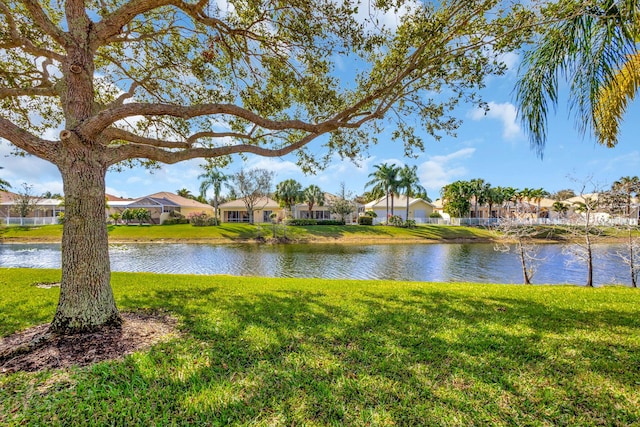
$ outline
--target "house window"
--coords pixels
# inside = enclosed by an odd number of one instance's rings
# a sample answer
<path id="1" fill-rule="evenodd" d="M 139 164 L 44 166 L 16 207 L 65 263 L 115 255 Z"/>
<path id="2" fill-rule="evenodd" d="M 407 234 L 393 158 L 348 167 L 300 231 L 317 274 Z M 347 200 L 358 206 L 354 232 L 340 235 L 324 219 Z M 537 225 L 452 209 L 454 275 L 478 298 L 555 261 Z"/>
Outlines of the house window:
<path id="1" fill-rule="evenodd" d="M 249 222 L 249 217 L 248 212 L 242 211 L 229 211 L 227 214 L 228 222 Z"/>
<path id="2" fill-rule="evenodd" d="M 265 210 L 264 212 L 263 210 L 263 222 L 270 222 L 271 220 L 270 216 L 272 213 L 272 211 L 268 210 L 269 211 Z"/>

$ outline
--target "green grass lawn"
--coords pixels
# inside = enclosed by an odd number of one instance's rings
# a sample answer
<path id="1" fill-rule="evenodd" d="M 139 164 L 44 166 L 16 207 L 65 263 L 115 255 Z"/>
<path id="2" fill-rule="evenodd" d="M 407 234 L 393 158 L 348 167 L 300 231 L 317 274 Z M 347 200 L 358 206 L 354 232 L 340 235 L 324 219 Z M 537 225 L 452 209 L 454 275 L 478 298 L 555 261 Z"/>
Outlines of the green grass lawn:
<path id="1" fill-rule="evenodd" d="M 424 225 L 413 228 L 402 228 L 386 226 L 353 226 L 286 226 L 286 234 L 288 238 L 299 241 L 324 241 L 339 240 L 347 242 L 377 241 L 392 241 L 443 240 L 462 239 L 489 239 L 493 235 L 486 229 L 470 227 Z M 160 226 L 139 225 L 128 225 L 108 226 L 110 241 L 147 241 L 164 240 L 230 242 L 254 239 L 259 236 L 269 238 L 273 236 L 273 226 L 269 224 L 250 225 L 246 224 L 224 224 L 219 226 L 207 227 L 197 227 L 187 224 Z M 0 241 L 61 241 L 62 225 L 51 225 L 35 227 L 0 227 Z M 282 238 L 284 231 L 282 226 L 278 226 L 276 235 Z"/>
<path id="2" fill-rule="evenodd" d="M 120 310 L 166 310 L 178 317 L 182 336 L 114 362 L 104 362 L 90 367 L 34 373 L 0 374 L 0 425 L 9 425 L 397 425 L 415 426 L 524 425 L 640 425 L 640 290 L 615 287 L 592 289 L 564 286 L 535 286 L 422 283 L 301 279 L 281 279 L 113 273 L 113 286 Z M 51 270 L 0 269 L 0 332 L 2 336 L 52 319 L 59 290 L 35 288 L 34 283 L 58 281 L 60 272 Z"/>
<path id="3" fill-rule="evenodd" d="M 495 239 L 496 235 L 492 230 L 480 227 L 437 225 L 421 225 L 414 228 L 403 228 L 388 226 L 356 226 L 318 225 L 314 226 L 286 226 L 286 237 L 297 242 L 311 242 L 374 243 L 452 241 L 487 241 Z M 218 243 L 249 241 L 261 237 L 268 239 L 273 236 L 273 226 L 269 224 L 232 224 L 226 223 L 219 226 L 207 227 L 197 227 L 187 224 L 161 226 L 153 225 L 108 225 L 109 239 L 115 242 L 174 240 L 184 242 L 195 241 Z M 60 242 L 62 235 L 62 225 L 50 225 L 36 227 L 0 226 L 0 242 L 24 241 L 41 242 Z M 539 232 L 534 236 L 542 240 L 559 241 L 578 238 L 562 227 L 548 226 L 539 226 Z M 600 230 L 600 237 L 606 240 L 625 240 L 627 231 L 605 227 Z M 284 231 L 280 224 L 275 233 L 282 238 Z M 634 236 L 640 236 L 640 231 L 634 230 Z"/>

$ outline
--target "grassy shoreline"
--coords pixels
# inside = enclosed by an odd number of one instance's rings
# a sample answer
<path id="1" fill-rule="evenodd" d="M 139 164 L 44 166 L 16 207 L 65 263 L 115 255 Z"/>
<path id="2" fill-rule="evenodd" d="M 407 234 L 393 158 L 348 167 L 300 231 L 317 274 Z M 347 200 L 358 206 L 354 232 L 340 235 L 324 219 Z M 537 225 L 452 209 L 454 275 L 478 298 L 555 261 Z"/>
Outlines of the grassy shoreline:
<path id="1" fill-rule="evenodd" d="M 113 243 L 146 242 L 213 243 L 217 244 L 234 243 L 282 242 L 286 231 L 287 242 L 300 243 L 378 244 L 401 243 L 454 243 L 467 242 L 488 243 L 496 240 L 496 234 L 491 230 L 479 227 L 435 225 L 423 225 L 413 228 L 402 228 L 387 226 L 299 226 L 277 227 L 274 240 L 274 230 L 271 224 L 250 225 L 246 224 L 224 224 L 212 227 L 195 227 L 187 224 L 165 226 L 131 225 L 108 226 L 109 241 Z M 50 225 L 34 227 L 0 227 L 0 243 L 53 243 L 62 241 L 62 225 Z M 551 226 L 541 226 L 537 242 L 542 243 L 565 243 L 572 237 Z M 599 241 L 608 242 L 625 242 L 624 234 L 614 229 L 604 229 Z"/>
<path id="2" fill-rule="evenodd" d="M 431 283 L 302 279 L 282 279 L 113 273 L 112 283 L 119 308 L 124 311 L 142 310 L 168 312 L 178 318 L 182 336 L 118 360 L 88 367 L 35 373 L 0 374 L 0 424 L 99 425 L 529 425 L 640 425 L 640 323 L 640 292 L 619 286 L 595 289 L 567 286 L 482 285 L 467 283 Z M 34 283 L 59 281 L 59 270 L 0 269 L 0 336 L 51 320 L 59 290 L 36 288 Z"/>
<path id="3" fill-rule="evenodd" d="M 450 241 L 492 241 L 493 235 L 489 230 L 471 227 L 425 226 L 413 228 L 404 228 L 380 226 L 288 226 L 285 231 L 282 226 L 278 226 L 275 233 L 276 239 L 281 239 L 286 235 L 288 241 L 300 243 L 426 243 Z M 205 243 L 228 243 L 270 241 L 275 236 L 272 224 L 224 224 L 212 227 L 197 227 L 187 224 L 165 226 L 131 225 L 108 226 L 109 240 L 114 243 L 129 242 L 151 242 L 155 241 Z M 50 225 L 34 227 L 0 227 L 0 243 L 20 242 L 57 242 L 61 240 L 62 232 L 62 225 Z"/>

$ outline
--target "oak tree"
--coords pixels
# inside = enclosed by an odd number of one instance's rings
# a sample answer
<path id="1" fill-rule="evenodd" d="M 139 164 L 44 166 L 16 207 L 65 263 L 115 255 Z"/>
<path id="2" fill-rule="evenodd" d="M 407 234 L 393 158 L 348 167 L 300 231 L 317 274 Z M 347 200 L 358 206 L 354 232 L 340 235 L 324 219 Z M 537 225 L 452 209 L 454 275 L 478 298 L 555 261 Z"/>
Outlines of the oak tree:
<path id="1" fill-rule="evenodd" d="M 405 152 L 424 145 L 411 128 L 416 125 L 433 138 L 454 132 L 459 123 L 451 111 L 460 100 L 479 102 L 475 94 L 487 76 L 504 72 L 499 56 L 519 43 L 533 16 L 530 0 L 524 7 L 513 2 L 452 0 L 425 2 L 383 0 L 364 4 L 330 0 L 263 0 L 218 2 L 211 0 L 3 0 L 0 4 L 0 137 L 9 141 L 19 153 L 37 156 L 56 165 L 62 176 L 65 201 L 65 217 L 62 242 L 62 274 L 59 304 L 50 329 L 55 332 L 77 331 L 121 322 L 111 289 L 105 206 L 105 174 L 109 168 L 179 162 L 196 158 L 216 159 L 242 152 L 275 157 L 295 152 L 304 171 L 317 166 L 335 155 L 354 159 L 375 141 L 375 133 L 393 121 L 395 138 L 403 141 Z M 377 20 L 380 15 L 403 11 L 396 27 L 385 27 Z M 311 155 L 304 146 L 318 139 Z M 347 63 L 348 73 L 339 69 Z"/>

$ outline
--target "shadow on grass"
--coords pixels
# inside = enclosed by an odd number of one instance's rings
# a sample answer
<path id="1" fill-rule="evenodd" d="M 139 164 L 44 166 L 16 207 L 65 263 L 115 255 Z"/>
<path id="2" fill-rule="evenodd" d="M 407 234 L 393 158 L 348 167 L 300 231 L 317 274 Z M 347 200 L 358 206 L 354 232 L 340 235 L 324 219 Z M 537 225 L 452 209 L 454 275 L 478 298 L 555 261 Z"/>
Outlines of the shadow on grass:
<path id="1" fill-rule="evenodd" d="M 194 289 L 186 287 L 121 295 L 121 307 L 166 308 L 180 317 L 185 336 L 119 362 L 97 365 L 91 370 L 79 371 L 53 388 L 47 376 L 41 381 L 50 388 L 43 395 L 41 384 L 38 398 L 15 416 L 47 423 L 59 419 L 72 420 L 87 413 L 98 424 L 157 424 L 179 419 L 178 424 L 337 425 L 373 425 L 598 424 L 629 425 L 640 422 L 635 395 L 640 378 L 640 359 L 638 313 L 601 309 L 568 309 L 523 298 L 459 296 L 449 292 L 414 290 L 393 292 L 363 291 L 280 290 L 240 292 L 214 286 Z M 11 398 L 12 382 L 0 396 L 19 403 L 23 393 Z"/>
<path id="2" fill-rule="evenodd" d="M 223 224 L 225 232 L 221 232 L 220 235 L 225 238 L 233 240 L 245 240 L 254 239 L 257 235 L 256 226 L 247 225 L 236 225 L 228 223 Z"/>

